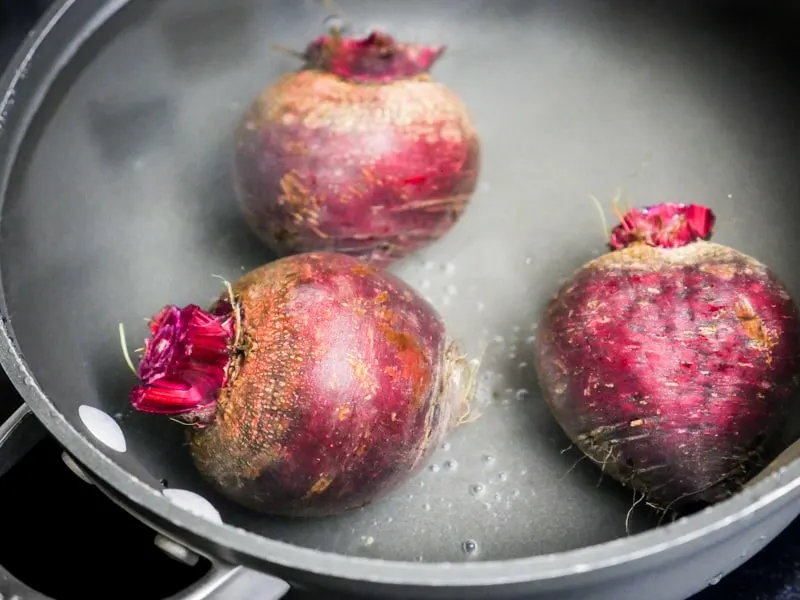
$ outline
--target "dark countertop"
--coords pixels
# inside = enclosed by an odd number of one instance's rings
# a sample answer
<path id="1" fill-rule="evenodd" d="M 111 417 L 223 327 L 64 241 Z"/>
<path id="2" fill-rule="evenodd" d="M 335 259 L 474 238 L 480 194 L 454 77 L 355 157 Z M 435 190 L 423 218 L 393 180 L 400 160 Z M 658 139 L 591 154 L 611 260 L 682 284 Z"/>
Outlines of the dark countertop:
<path id="1" fill-rule="evenodd" d="M 201 575 L 208 565 L 189 568 L 167 558 L 152 545 L 153 533 L 91 487 L 84 484 L 64 468 L 60 460 L 60 449 L 53 439 L 47 438 L 0 482 L 0 514 L 4 520 L 0 562 L 22 579 L 57 598 L 107 598 L 108 591 L 97 578 L 85 577 L 58 581 L 48 575 L 49 567 L 57 561 L 65 572 L 86 572 L 90 569 L 109 574 L 122 583 L 130 596 L 144 600 L 163 597 L 176 592 Z M 800 518 L 771 544 L 742 567 L 715 585 L 695 596 L 692 600 L 800 600 Z M 0 64 L 5 63 L 35 20 L 49 4 L 49 0 L 0 0 Z M 3 382 L 0 386 L 0 422 L 17 407 L 16 395 Z M 140 559 L 134 564 L 123 563 L 114 550 L 123 539 L 128 552 L 137 552 Z M 30 538 L 32 522 L 44 523 L 34 544 L 22 543 Z M 303 593 L 291 592 L 287 600 L 314 600 Z M 85 550 L 74 552 L 76 538 Z M 57 498 L 69 498 L 68 502 L 59 504 Z"/>
<path id="2" fill-rule="evenodd" d="M 800 600 L 800 520 L 796 520 L 793 524 L 761 552 L 716 585 L 696 595 L 692 600 Z"/>

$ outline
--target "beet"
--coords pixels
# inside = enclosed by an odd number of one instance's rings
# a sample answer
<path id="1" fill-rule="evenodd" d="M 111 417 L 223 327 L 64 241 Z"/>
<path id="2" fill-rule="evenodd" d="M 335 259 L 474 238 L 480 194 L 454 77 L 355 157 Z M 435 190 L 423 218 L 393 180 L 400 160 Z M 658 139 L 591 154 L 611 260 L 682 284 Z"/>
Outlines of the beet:
<path id="1" fill-rule="evenodd" d="M 137 371 L 141 381 L 131 394 L 131 404 L 140 411 L 172 416 L 188 423 L 191 453 L 199 472 L 226 497 L 262 513 L 300 517 L 331 515 L 360 507 L 400 486 L 423 467 L 433 450 L 464 413 L 474 388 L 475 368 L 446 337 L 444 324 L 434 309 L 401 280 L 350 256 L 309 252 L 275 261 L 244 275 L 208 312 L 197 306 L 167 306 L 150 322 L 151 333 Z"/>
<path id="2" fill-rule="evenodd" d="M 251 228 L 279 255 L 313 251 L 327 251 L 351 254 L 383 267 L 440 238 L 456 223 L 475 190 L 480 160 L 479 139 L 464 105 L 454 92 L 431 79 L 427 72 L 444 51 L 444 47 L 404 44 L 383 33 L 375 32 L 362 39 L 334 34 L 318 38 L 305 49 L 303 69 L 285 76 L 261 92 L 248 108 L 236 133 L 235 186 L 238 201 Z"/>
<path id="3" fill-rule="evenodd" d="M 640 493 L 655 507 L 676 510 L 717 502 L 735 493 L 764 463 L 764 452 L 781 430 L 798 388 L 798 314 L 789 293 L 768 267 L 734 249 L 708 241 L 716 218 L 710 209 L 698 205 L 664 204 L 628 212 L 611 234 L 612 251 L 582 266 L 550 301 L 540 323 L 535 348 L 535 367 L 547 402 L 555 418 L 574 444 L 613 478 Z"/>

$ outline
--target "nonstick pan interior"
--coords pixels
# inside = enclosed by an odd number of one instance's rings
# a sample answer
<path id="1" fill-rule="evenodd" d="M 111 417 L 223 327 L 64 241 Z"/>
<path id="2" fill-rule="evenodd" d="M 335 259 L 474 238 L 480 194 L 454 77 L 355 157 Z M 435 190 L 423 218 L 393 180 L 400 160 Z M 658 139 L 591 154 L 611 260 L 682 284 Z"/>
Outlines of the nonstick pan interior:
<path id="1" fill-rule="evenodd" d="M 608 203 L 620 187 L 636 206 L 663 201 L 703 202 L 718 212 L 717 241 L 733 245 L 769 264 L 799 299 L 800 178 L 797 77 L 776 24 L 784 18 L 760 5 L 692 3 L 692 8 L 657 3 L 553 1 L 458 2 L 341 0 L 348 23 L 358 30 L 378 25 L 403 38 L 445 43 L 449 49 L 432 74 L 461 94 L 477 121 L 485 145 L 480 190 L 459 225 L 443 240 L 393 269 L 429 297 L 470 353 L 484 357 L 476 408 L 481 419 L 454 432 L 425 471 L 393 496 L 342 518 L 294 522 L 268 518 L 240 510 L 208 489 L 193 471 L 180 425 L 128 409 L 127 392 L 134 382 L 121 353 L 116 325 L 124 321 L 132 348 L 145 337 L 145 319 L 166 303 L 208 302 L 221 291 L 218 274 L 230 280 L 273 257 L 247 232 L 233 203 L 230 167 L 233 129 L 247 101 L 266 83 L 299 64 L 273 44 L 299 48 L 322 30 L 326 12 L 317 2 L 245 0 L 169 0 L 161 2 L 133 2 L 86 44 L 55 81 L 27 137 L 2 214 L 2 277 L 15 336 L 40 386 L 67 418 L 110 458 L 153 486 L 192 491 L 209 500 L 225 522 L 296 544 L 344 554 L 412 561 L 483 560 L 530 556 L 589 546 L 654 526 L 658 519 L 641 506 L 631 511 L 632 497 L 571 449 L 540 399 L 531 367 L 531 348 L 539 312 L 562 278 L 605 248 L 600 221 L 589 194 Z M 119 423 L 125 447 L 98 415 L 86 406 L 99 409 Z M 93 431 L 116 446 L 112 449 L 94 437 Z"/>

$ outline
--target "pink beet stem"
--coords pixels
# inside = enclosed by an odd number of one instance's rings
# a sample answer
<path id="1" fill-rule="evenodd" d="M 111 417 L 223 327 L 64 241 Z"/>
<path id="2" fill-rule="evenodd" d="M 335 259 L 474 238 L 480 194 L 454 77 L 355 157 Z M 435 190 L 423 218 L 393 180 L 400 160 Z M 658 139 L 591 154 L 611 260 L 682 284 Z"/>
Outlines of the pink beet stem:
<path id="1" fill-rule="evenodd" d="M 222 312 L 221 307 L 231 308 L 230 304 L 222 302 L 212 314 L 195 305 L 189 305 L 183 308 L 169 304 L 151 320 L 150 327 L 153 336 L 145 342 L 145 351 L 136 372 L 142 382 L 131 391 L 130 401 L 135 409 L 144 412 L 171 415 L 199 412 L 211 414 L 207 409 L 215 404 L 220 390 L 224 385 L 230 358 L 231 342 L 235 335 L 232 311 Z"/>
<path id="2" fill-rule="evenodd" d="M 613 202 L 612 209 L 615 215 L 618 219 L 623 228 L 628 232 L 630 232 L 630 227 L 626 221 L 625 216 L 621 213 L 617 204 Z"/>
<path id="3" fill-rule="evenodd" d="M 334 31 L 331 35 L 321 36 L 308 46 L 305 53 L 306 67 L 310 69 L 320 69 L 347 80 L 364 83 L 388 83 L 397 80 L 411 78 L 426 73 L 441 56 L 445 50 L 444 46 L 434 46 L 398 43 L 389 35 L 374 30 L 365 38 L 346 37 Z"/>
<path id="4" fill-rule="evenodd" d="M 636 244 L 645 244 L 650 246 L 666 248 L 676 248 L 687 245 L 701 239 L 706 240 L 710 238 L 715 221 L 715 216 L 712 210 L 704 206 L 693 204 L 664 203 L 640 209 L 633 208 L 622 217 L 614 207 L 621 223 L 612 230 L 609 244 L 612 249 L 621 249 Z"/>

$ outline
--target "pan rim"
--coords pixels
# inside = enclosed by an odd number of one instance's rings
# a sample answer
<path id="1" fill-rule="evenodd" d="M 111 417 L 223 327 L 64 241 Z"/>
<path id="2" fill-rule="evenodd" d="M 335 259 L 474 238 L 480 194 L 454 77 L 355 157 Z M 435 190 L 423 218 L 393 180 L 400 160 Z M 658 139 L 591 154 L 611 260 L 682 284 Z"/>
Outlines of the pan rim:
<path id="1" fill-rule="evenodd" d="M 190 513 L 126 471 L 110 459 L 71 424 L 38 387 L 26 384 L 26 379 L 35 376 L 16 344 L 11 323 L 4 318 L 0 324 L 0 363 L 20 396 L 58 442 L 92 473 L 140 508 L 153 513 L 179 530 L 202 537 L 207 544 L 225 548 L 236 554 L 287 569 L 312 573 L 318 576 L 388 585 L 455 587 L 477 587 L 552 581 L 565 577 L 599 572 L 621 565 L 654 558 L 666 550 L 676 550 L 701 538 L 717 539 L 736 523 L 744 519 L 764 518 L 781 508 L 800 484 L 800 461 L 795 461 L 779 472 L 723 502 L 700 513 L 664 526 L 628 537 L 558 553 L 513 559 L 456 563 L 414 563 L 334 554 L 271 539 L 224 523 L 218 524 Z M 132 0 L 56 0 L 19 49 L 0 80 L 0 113 L 5 119 L 0 128 L 0 153 L 8 156 L 0 166 L 0 210 L 5 201 L 9 179 L 14 168 L 20 144 L 54 76 L 89 37 Z M 86 14 L 81 30 L 72 32 L 73 45 L 62 50 L 60 63 L 46 68 L 24 109 L 13 101 L 18 85 L 38 56 L 39 48 L 53 29 L 59 25 L 67 13 Z M 5 289 L 0 276 L 0 311 L 7 316 Z"/>

